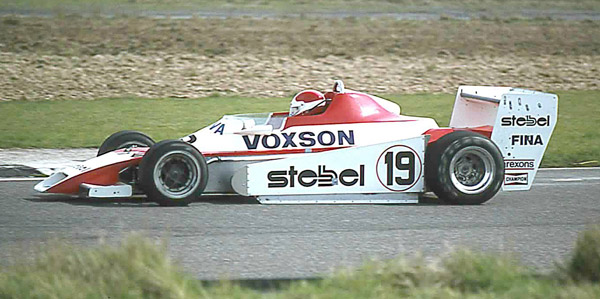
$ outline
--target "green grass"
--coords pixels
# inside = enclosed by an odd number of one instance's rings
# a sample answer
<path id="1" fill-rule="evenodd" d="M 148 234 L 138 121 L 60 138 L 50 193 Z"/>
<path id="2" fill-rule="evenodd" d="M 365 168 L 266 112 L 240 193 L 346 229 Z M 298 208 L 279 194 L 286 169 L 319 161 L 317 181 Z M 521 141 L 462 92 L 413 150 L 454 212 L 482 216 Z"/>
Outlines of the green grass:
<path id="1" fill-rule="evenodd" d="M 21 101 L 0 103 L 0 148 L 51 148 L 98 147 L 108 135 L 120 130 L 129 129 L 143 131 L 157 140 L 179 138 L 197 130 L 217 120 L 225 114 L 278 111 L 287 111 L 290 99 L 223 97 L 210 97 L 199 99 L 103 99 L 91 101 L 66 100 L 29 102 Z M 596 102 L 600 95 L 600 91 L 559 91 L 559 120 L 545 156 L 542 165 L 546 167 L 584 165 L 591 166 L 600 164 L 600 134 L 596 126 L 600 121 L 600 109 Z M 415 95 L 398 95 L 388 97 L 401 105 L 403 114 L 432 117 L 442 126 L 448 126 L 454 98 L 451 94 L 417 94 Z"/>
<path id="2" fill-rule="evenodd" d="M 157 140 L 182 137 L 199 129 L 217 120 L 224 114 L 231 114 L 277 110 L 286 110 L 290 101 L 282 99 L 252 99 L 233 97 L 212 97 L 201 99 L 104 99 L 92 101 L 56 101 L 0 103 L 0 148 L 23 147 L 54 148 L 87 147 L 99 146 L 103 139 L 116 131 L 126 128 L 145 132 Z"/>
<path id="3" fill-rule="evenodd" d="M 43 251 L 31 262 L 18 261 L 10 270 L 0 273 L 0 298 L 193 298 L 192 295 L 199 294 L 199 284 L 190 276 L 184 273 L 166 257 L 165 246 L 158 246 L 150 240 L 137 236 L 128 238 L 119 248 L 103 245 L 93 249 L 81 249 L 56 241 Z"/>
<path id="4" fill-rule="evenodd" d="M 582 232 L 571 256 L 549 273 L 539 273 L 521 264 L 509 254 L 491 254 L 459 249 L 428 263 L 422 257 L 402 257 L 385 261 L 370 261 L 355 269 L 340 269 L 335 274 L 316 281 L 298 281 L 287 284 L 274 285 L 274 289 L 263 292 L 227 280 L 217 283 L 203 283 L 184 273 L 178 265 L 167 257 L 166 247 L 141 236 L 130 236 L 119 246 L 101 245 L 95 248 L 80 248 L 56 242 L 45 248 L 31 261 L 12 261 L 12 265 L 0 269 L 0 298 L 241 298 L 476 298 L 598 298 L 600 294 L 600 285 L 598 280 L 600 253 L 597 246 L 600 242 L 600 228 L 595 227 Z"/>
<path id="5" fill-rule="evenodd" d="M 580 234 L 577 240 L 574 252 L 566 267 L 569 277 L 577 281 L 583 281 L 600 282 L 600 229 L 594 229 L 592 230 L 588 230 Z"/>
<path id="6" fill-rule="evenodd" d="M 571 92 L 558 92 L 559 98 L 559 119 L 542 164 L 546 166 L 600 166 L 600 131 L 598 127 L 600 124 L 600 106 L 598 102 L 600 98 L 600 91 L 573 91 Z"/>

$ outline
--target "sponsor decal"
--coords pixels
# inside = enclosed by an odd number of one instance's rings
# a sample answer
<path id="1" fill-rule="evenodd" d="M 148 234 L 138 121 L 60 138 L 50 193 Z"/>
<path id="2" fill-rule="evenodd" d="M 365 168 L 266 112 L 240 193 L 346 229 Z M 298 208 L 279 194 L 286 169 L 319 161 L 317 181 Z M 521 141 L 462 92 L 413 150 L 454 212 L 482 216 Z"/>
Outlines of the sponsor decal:
<path id="1" fill-rule="evenodd" d="M 90 170 L 91 168 L 87 166 L 82 164 L 79 164 L 72 167 L 78 170 L 78 171 L 83 172 Z"/>
<path id="2" fill-rule="evenodd" d="M 182 137 L 182 141 L 186 142 L 191 144 L 197 141 L 197 137 L 193 134 L 190 135 L 183 138 Z"/>
<path id="3" fill-rule="evenodd" d="M 211 130 L 215 129 L 213 133 L 223 135 L 224 130 L 225 126 L 226 125 L 219 122 L 218 122 L 214 124 L 208 129 Z"/>
<path id="4" fill-rule="evenodd" d="M 295 166 L 290 166 L 288 170 L 276 170 L 268 172 L 267 176 L 268 182 L 268 188 L 303 187 L 311 187 L 315 186 L 320 187 L 330 187 L 340 184 L 349 187 L 357 184 L 360 186 L 364 186 L 364 165 L 359 165 L 358 169 L 347 168 L 339 172 L 329 169 L 328 170 L 326 165 L 318 165 L 316 170 L 307 169 L 299 171 Z"/>
<path id="5" fill-rule="evenodd" d="M 534 169 L 535 165 L 535 160 L 531 159 L 517 160 L 518 159 L 508 160 L 505 159 L 504 163 L 505 165 L 505 169 Z"/>
<path id="6" fill-rule="evenodd" d="M 410 189 L 420 178 L 422 169 L 421 165 L 421 161 L 417 153 L 410 147 L 403 145 L 397 145 L 388 148 L 380 155 L 377 161 L 377 178 L 382 186 L 391 191 L 401 192 Z"/>
<path id="7" fill-rule="evenodd" d="M 501 126 L 516 126 L 520 127 L 525 126 L 529 127 L 536 126 L 542 127 L 546 126 L 550 126 L 550 115 L 538 117 L 533 116 L 529 115 L 523 116 L 517 116 L 514 115 L 510 116 L 506 116 L 501 118 Z"/>
<path id="8" fill-rule="evenodd" d="M 328 146 L 336 144 L 339 145 L 355 145 L 353 130 L 346 131 L 340 130 L 335 133 L 330 131 L 323 131 L 318 133 L 308 132 L 296 132 L 265 135 L 252 135 L 252 139 L 249 135 L 242 136 L 246 146 L 250 150 L 256 149 L 260 145 L 268 149 L 306 147 L 312 147 L 316 145 Z"/>
<path id="9" fill-rule="evenodd" d="M 528 183 L 528 173 L 506 173 L 505 175 L 504 184 L 507 185 L 527 185 Z"/>
<path id="10" fill-rule="evenodd" d="M 528 146 L 533 145 L 531 146 L 540 145 L 544 145 L 541 135 L 511 135 L 511 141 L 512 145 L 517 145 Z"/>

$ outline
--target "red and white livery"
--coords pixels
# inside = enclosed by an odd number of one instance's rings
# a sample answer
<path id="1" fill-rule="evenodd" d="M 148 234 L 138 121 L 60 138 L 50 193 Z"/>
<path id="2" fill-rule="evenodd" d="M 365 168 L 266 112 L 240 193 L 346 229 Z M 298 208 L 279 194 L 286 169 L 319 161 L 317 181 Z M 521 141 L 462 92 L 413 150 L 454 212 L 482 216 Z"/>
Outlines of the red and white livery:
<path id="1" fill-rule="evenodd" d="M 229 115 L 202 129 L 178 140 L 167 140 L 156 143 L 145 134 L 135 131 L 120 131 L 107 138 L 99 149 L 98 156 L 73 167 L 65 167 L 35 186 L 36 191 L 51 193 L 79 194 L 86 197 L 126 197 L 142 193 L 162 205 L 186 205 L 203 194 L 236 194 L 255 197 L 262 203 L 280 204 L 315 203 L 415 203 L 423 192 L 432 191 L 443 201 L 455 204 L 480 204 L 489 200 L 501 189 L 506 191 L 530 189 L 557 120 L 557 95 L 506 87 L 461 86 L 458 91 L 449 127 L 441 129 L 433 119 L 401 115 L 397 104 L 372 95 L 345 89 L 341 81 L 336 81 L 333 90 L 325 93 L 313 90 L 302 91 L 293 98 L 289 112 Z"/>

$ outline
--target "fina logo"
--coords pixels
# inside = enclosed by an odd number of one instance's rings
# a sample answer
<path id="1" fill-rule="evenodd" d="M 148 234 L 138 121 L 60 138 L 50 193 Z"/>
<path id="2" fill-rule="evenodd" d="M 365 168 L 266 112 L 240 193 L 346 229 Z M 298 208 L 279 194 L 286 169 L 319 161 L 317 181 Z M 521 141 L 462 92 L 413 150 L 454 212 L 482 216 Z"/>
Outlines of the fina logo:
<path id="1" fill-rule="evenodd" d="M 527 146 L 534 145 L 532 146 L 539 145 L 544 145 L 542 137 L 539 135 L 512 135 L 511 138 L 511 145 L 518 145 Z"/>
<path id="2" fill-rule="evenodd" d="M 268 149 L 295 147 L 312 147 L 318 144 L 324 146 L 330 146 L 335 144 L 342 145 L 346 144 L 351 145 L 355 145 L 353 130 L 346 131 L 339 130 L 336 134 L 330 131 L 323 131 L 317 134 L 310 132 L 301 132 L 281 133 L 281 136 L 276 134 L 266 135 L 254 135 L 252 139 L 246 135 L 242 137 L 248 150 L 258 149 L 259 144 Z"/>

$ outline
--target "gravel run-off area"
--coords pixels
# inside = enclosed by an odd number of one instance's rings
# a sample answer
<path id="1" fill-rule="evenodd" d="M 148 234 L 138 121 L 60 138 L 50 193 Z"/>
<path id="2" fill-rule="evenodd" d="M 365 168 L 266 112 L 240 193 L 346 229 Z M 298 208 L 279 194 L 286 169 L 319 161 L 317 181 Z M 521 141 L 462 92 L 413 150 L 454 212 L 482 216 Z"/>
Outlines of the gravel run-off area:
<path id="1" fill-rule="evenodd" d="M 218 94 L 225 95 L 272 97 L 289 96 L 303 88 L 329 89 L 333 79 L 343 79 L 350 88 L 381 94 L 431 92 L 455 92 L 457 85 L 494 85 L 523 87 L 546 91 L 579 89 L 592 90 L 600 88 L 600 81 L 597 77 L 600 61 L 597 56 L 558 56 L 548 55 L 521 57 L 512 55 L 500 56 L 459 57 L 441 53 L 436 57 L 361 56 L 352 58 L 329 56 L 321 58 L 277 57 L 237 54 L 211 57 L 193 54 L 166 54 L 140 55 L 125 53 L 114 55 L 77 56 L 71 57 L 25 53 L 0 52 L 0 99 L 4 101 L 52 99 L 88 99 L 129 96 L 144 97 L 174 97 L 193 98 Z"/>

